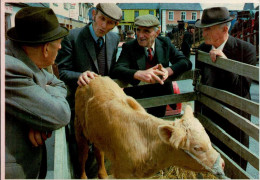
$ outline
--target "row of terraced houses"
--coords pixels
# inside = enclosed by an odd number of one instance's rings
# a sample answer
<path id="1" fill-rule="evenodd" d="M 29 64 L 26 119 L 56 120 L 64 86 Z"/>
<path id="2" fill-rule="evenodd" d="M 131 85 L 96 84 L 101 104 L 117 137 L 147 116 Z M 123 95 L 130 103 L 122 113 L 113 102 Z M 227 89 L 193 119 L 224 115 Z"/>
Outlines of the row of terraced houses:
<path id="1" fill-rule="evenodd" d="M 142 15 L 149 14 L 153 15 L 157 17 L 161 23 L 161 30 L 162 32 L 171 31 L 173 27 L 173 26 L 177 25 L 179 20 L 188 21 L 195 21 L 201 17 L 202 13 L 202 8 L 200 4 L 201 3 L 119 3 L 118 6 L 122 9 L 123 13 L 123 18 L 119 25 L 119 29 L 121 25 L 122 30 L 126 30 L 133 29 L 134 27 L 134 20 L 137 16 Z"/>
<path id="2" fill-rule="evenodd" d="M 118 5 L 122 10 L 123 14 L 123 18 L 118 27 L 122 30 L 126 31 L 130 29 L 134 29 L 134 19 L 138 16 L 146 14 L 151 14 L 157 17 L 161 23 L 161 28 L 162 32 L 171 31 L 172 27 L 178 23 L 178 20 L 190 21 L 194 21 L 200 18 L 202 13 L 202 9 L 200 3 L 118 3 Z M 94 3 L 5 3 L 5 28 L 6 30 L 14 26 L 14 17 L 17 11 L 23 7 L 29 6 L 48 7 L 52 8 L 56 14 L 61 25 L 70 29 L 81 27 L 87 23 L 92 21 L 92 16 L 91 11 L 94 6 Z"/>

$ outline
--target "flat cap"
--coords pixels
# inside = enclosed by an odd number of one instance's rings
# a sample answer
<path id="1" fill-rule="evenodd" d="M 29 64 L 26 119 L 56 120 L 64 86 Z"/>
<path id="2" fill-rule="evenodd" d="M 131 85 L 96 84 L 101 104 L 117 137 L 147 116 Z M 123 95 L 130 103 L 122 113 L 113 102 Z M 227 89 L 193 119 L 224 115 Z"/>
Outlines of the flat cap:
<path id="1" fill-rule="evenodd" d="M 122 18 L 122 11 L 116 4 L 112 3 L 98 3 L 96 6 L 96 8 L 100 11 L 106 16 L 111 19 L 115 21 L 120 21 Z"/>
<path id="2" fill-rule="evenodd" d="M 127 33 L 127 35 L 135 34 L 136 33 L 132 30 L 128 30 Z"/>
<path id="3" fill-rule="evenodd" d="M 159 20 L 154 16 L 149 14 L 147 15 L 138 16 L 135 20 L 135 25 L 137 26 L 152 27 L 160 25 L 160 24 Z"/>

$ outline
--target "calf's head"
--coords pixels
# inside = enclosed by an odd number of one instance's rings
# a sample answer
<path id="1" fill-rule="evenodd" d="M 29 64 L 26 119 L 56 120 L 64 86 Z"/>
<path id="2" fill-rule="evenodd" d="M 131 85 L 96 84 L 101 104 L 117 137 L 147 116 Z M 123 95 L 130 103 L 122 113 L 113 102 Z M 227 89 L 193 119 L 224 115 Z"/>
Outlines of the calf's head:
<path id="1" fill-rule="evenodd" d="M 224 161 L 220 157 L 219 153 L 212 147 L 211 142 L 204 128 L 199 121 L 199 120 L 194 117 L 192 109 L 190 106 L 186 106 L 184 114 L 180 119 L 174 121 L 172 125 L 162 125 L 158 127 L 158 132 L 159 136 L 163 142 L 169 144 L 176 149 L 183 150 L 188 153 L 191 157 L 195 158 L 203 167 L 208 167 L 205 169 L 214 169 L 214 174 L 223 173 L 224 165 Z M 184 166 L 192 170 L 200 170 L 196 169 L 196 165 L 187 162 Z M 219 169 L 217 170 L 222 172 L 216 172 L 216 169 Z"/>

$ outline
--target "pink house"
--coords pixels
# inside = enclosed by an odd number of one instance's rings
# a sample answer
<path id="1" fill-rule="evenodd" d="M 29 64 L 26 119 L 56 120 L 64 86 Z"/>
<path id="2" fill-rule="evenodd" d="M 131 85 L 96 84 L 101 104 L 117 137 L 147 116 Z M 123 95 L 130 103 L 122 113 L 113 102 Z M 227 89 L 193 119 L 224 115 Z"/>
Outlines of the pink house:
<path id="1" fill-rule="evenodd" d="M 201 3 L 161 3 L 161 22 L 162 32 L 171 31 L 174 26 L 177 26 L 178 22 L 176 21 L 182 20 L 185 22 L 193 21 L 193 22 L 200 18 L 203 10 L 200 4 Z"/>

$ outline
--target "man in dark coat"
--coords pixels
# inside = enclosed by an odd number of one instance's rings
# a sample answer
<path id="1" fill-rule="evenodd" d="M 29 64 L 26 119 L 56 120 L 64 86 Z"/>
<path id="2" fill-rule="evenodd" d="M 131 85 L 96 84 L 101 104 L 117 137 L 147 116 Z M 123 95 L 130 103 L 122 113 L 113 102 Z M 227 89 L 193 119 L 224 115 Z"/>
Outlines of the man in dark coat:
<path id="1" fill-rule="evenodd" d="M 130 41 L 134 39 L 135 39 L 135 32 L 132 30 L 128 30 L 127 33 L 126 42 Z"/>
<path id="2" fill-rule="evenodd" d="M 114 78 L 120 79 L 133 85 L 138 85 L 141 81 L 154 84 L 155 85 L 146 85 L 141 87 L 125 88 L 124 90 L 127 94 L 136 98 L 141 98 L 172 94 L 173 94 L 172 83 L 170 82 L 163 82 L 170 76 L 177 75 L 192 68 L 191 62 L 185 58 L 185 57 L 181 52 L 177 51 L 168 38 L 162 37 L 158 37 L 160 31 L 158 27 L 160 23 L 156 17 L 152 15 L 143 15 L 145 16 L 140 16 L 135 19 L 135 24 L 137 27 L 137 39 L 123 44 L 121 53 L 117 63 L 111 70 L 111 76 Z M 166 105 L 154 108 L 148 108 L 148 113 L 161 117 L 165 115 Z M 164 66 L 160 69 L 158 64 Z"/>
<path id="3" fill-rule="evenodd" d="M 184 34 L 181 46 L 181 50 L 185 56 L 186 56 L 189 60 L 191 51 L 193 40 L 193 34 L 194 30 L 192 26 L 188 26 L 187 29 L 188 30 L 184 32 Z"/>
<path id="4" fill-rule="evenodd" d="M 198 21 L 195 25 L 200 28 L 203 28 L 203 36 L 206 42 L 200 45 L 199 50 L 203 51 L 208 52 L 213 62 L 215 62 L 217 56 L 224 58 L 232 59 L 241 62 L 253 65 L 257 64 L 256 63 L 256 52 L 254 46 L 246 42 L 233 37 L 229 36 L 228 32 L 230 25 L 231 18 L 228 11 L 225 7 L 216 7 L 203 10 L 202 20 Z M 206 85 L 216 88 L 228 91 L 235 94 L 245 98 L 250 99 L 250 93 L 251 79 L 205 64 L 199 63 L 199 68 L 201 69 L 202 77 L 201 82 Z M 241 130 L 225 119 L 208 108 L 204 107 L 202 110 L 202 113 L 207 116 L 232 136 L 247 147 L 249 147 L 249 137 Z M 247 162 L 231 150 L 211 134 L 210 137 L 215 145 L 216 144 L 219 148 L 244 169 L 246 169 Z M 250 115 L 242 111 L 235 108 L 231 108 L 236 112 L 250 120 Z"/>
<path id="5" fill-rule="evenodd" d="M 58 79 L 54 75 L 47 72 L 44 68 L 54 64 L 58 51 L 61 47 L 61 39 L 68 34 L 68 30 L 60 26 L 57 18 L 52 9 L 43 7 L 25 7 L 18 11 L 15 17 L 15 26 L 7 31 L 7 37 L 5 53 L 5 147 L 5 179 L 44 179 L 47 172 L 47 156 L 45 144 L 45 140 L 51 136 L 51 132 L 68 124 L 70 120 L 70 110 L 68 102 L 66 100 L 67 91 L 64 82 Z"/>
<path id="6" fill-rule="evenodd" d="M 119 40 L 119 35 L 111 31 L 114 27 L 118 25 L 122 17 L 122 11 L 115 3 L 100 3 L 96 5 L 96 10 L 92 10 L 93 22 L 88 24 L 84 27 L 71 30 L 69 34 L 62 42 L 62 48 L 59 52 L 56 61 L 58 65 L 60 79 L 64 81 L 68 88 L 69 93 L 67 98 L 70 104 L 72 117 L 69 128 L 70 136 L 70 145 L 71 153 L 74 163 L 75 170 L 77 170 L 78 160 L 76 150 L 74 128 L 75 97 L 76 87 L 85 85 L 99 74 L 105 76 L 109 76 L 111 67 L 116 61 L 116 57 Z M 90 173 L 87 171 L 88 178 L 95 178 L 95 168 L 89 168 L 93 165 L 86 165 L 87 169 L 91 171 Z M 87 161 L 91 163 L 91 157 Z M 77 171 L 76 176 L 77 178 Z"/>

